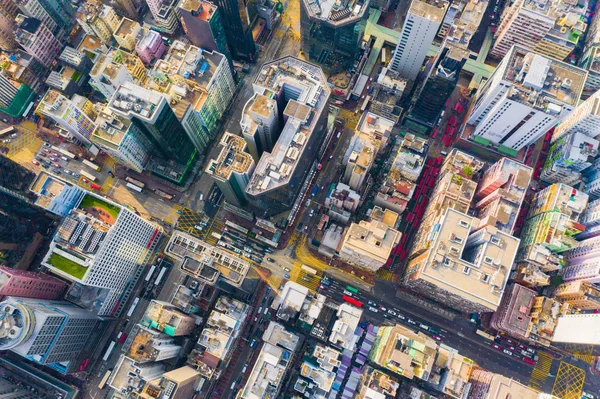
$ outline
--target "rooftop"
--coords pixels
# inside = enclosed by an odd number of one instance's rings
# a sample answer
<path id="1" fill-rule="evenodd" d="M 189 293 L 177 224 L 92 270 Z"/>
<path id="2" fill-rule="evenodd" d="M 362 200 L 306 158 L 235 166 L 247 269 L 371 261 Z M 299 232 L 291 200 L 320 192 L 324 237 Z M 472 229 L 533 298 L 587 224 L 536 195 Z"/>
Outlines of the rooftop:
<path id="1" fill-rule="evenodd" d="M 274 321 L 270 321 L 267 327 L 262 336 L 263 341 L 270 343 L 274 345 L 278 345 L 283 347 L 293 352 L 297 349 L 299 342 L 299 337 L 296 335 L 286 330 L 284 326 Z"/>
<path id="2" fill-rule="evenodd" d="M 181 348 L 176 345 L 173 339 L 165 334 L 143 327 L 138 324 L 131 330 L 130 335 L 133 336 L 130 346 L 126 350 L 126 356 L 139 363 L 154 362 L 160 360 L 161 351 L 171 349 Z"/>
<path id="3" fill-rule="evenodd" d="M 290 56 L 264 64 L 253 83 L 255 93 L 271 98 L 282 96 L 287 105 L 283 113 L 288 116 L 287 120 L 271 153 L 263 153 L 257 165 L 254 174 L 246 189 L 248 193 L 256 195 L 288 184 L 299 161 L 307 149 L 312 134 L 322 134 L 314 131 L 322 113 L 326 111 L 326 106 L 330 93 L 330 89 L 325 76 L 319 67 Z M 250 128 L 242 124 L 242 130 Z M 293 90 L 286 91 L 281 89 L 288 88 Z M 293 91 L 293 95 L 287 94 Z"/>
<path id="4" fill-rule="evenodd" d="M 313 19 L 319 20 L 335 27 L 341 26 L 358 21 L 362 18 L 364 14 L 367 10 L 369 5 L 369 1 L 359 0 L 327 0 L 323 1 L 307 0 L 303 0 L 303 6 L 307 11 L 308 15 Z"/>
<path id="5" fill-rule="evenodd" d="M 112 111 L 124 117 L 130 118 L 134 116 L 141 119 L 152 121 L 156 116 L 162 102 L 170 100 L 169 96 L 152 90 L 147 89 L 130 82 L 127 82 L 120 86 L 110 100 L 109 105 Z"/>
<path id="6" fill-rule="evenodd" d="M 229 180 L 233 173 L 243 174 L 246 173 L 251 174 L 254 163 L 251 155 L 245 151 L 247 146 L 246 142 L 242 137 L 226 132 L 223 136 L 220 143 L 222 148 L 217 159 L 210 160 L 206 170 L 207 173 L 212 174 L 216 177 L 225 180 Z"/>
<path id="7" fill-rule="evenodd" d="M 478 220 L 453 209 L 447 209 L 436 230 L 430 233 L 431 246 L 427 254 L 418 259 L 419 270 L 415 278 L 422 279 L 489 309 L 494 312 L 499 304 L 519 246 L 519 239 L 490 226 L 484 228 L 477 231 L 471 231 L 478 226 Z"/>
<path id="8" fill-rule="evenodd" d="M 178 5 L 179 8 L 189 12 L 197 12 L 196 17 L 208 22 L 217 9 L 217 7 L 211 3 L 207 1 L 199 0 L 181 0 Z"/>
<path id="9" fill-rule="evenodd" d="M 165 253 L 179 260 L 183 271 L 208 283 L 213 285 L 220 279 L 229 284 L 238 287 L 243 283 L 244 279 L 250 268 L 250 264 L 237 256 L 236 254 L 223 248 L 218 248 L 188 234 L 180 231 L 175 231 L 167 245 Z"/>
<path id="10" fill-rule="evenodd" d="M 131 124 L 131 120 L 116 114 L 107 106 L 100 111 L 95 122 L 98 127 L 92 135 L 92 141 L 97 141 L 106 146 L 114 149 L 118 149 L 127 133 L 128 130 Z"/>
<path id="11" fill-rule="evenodd" d="M 552 113 L 559 113 L 563 104 L 575 107 L 579 101 L 587 76 L 587 71 L 571 65 L 516 46 L 514 46 L 504 60 L 508 64 L 504 71 L 503 79 L 514 83 L 508 94 L 508 98 L 528 105 L 532 107 L 545 110 Z"/>
<path id="12" fill-rule="evenodd" d="M 137 22 L 125 17 L 123 17 L 117 29 L 114 33 L 115 36 L 125 37 L 126 36 L 131 35 L 135 33 L 139 30 L 140 26 Z"/>
<path id="13" fill-rule="evenodd" d="M 558 318 L 558 322 L 552 340 L 554 342 L 559 342 L 579 344 L 596 345 L 600 345 L 600 314 L 570 314 Z"/>
<path id="14" fill-rule="evenodd" d="M 161 374 L 165 371 L 165 366 L 159 363 L 149 369 L 139 365 L 133 360 L 123 355 L 121 355 L 108 382 L 108 384 L 118 392 L 126 395 L 131 392 L 140 393 L 147 382 L 152 379 Z"/>
<path id="15" fill-rule="evenodd" d="M 278 346 L 265 342 L 262 347 L 257 359 L 245 385 L 242 390 L 239 397 L 242 399 L 256 399 L 273 398 L 277 397 L 280 385 L 287 370 L 288 364 L 293 354 L 288 350 Z"/>
<path id="16" fill-rule="evenodd" d="M 393 228 L 394 224 L 390 225 L 378 221 L 373 220 L 369 221 L 360 221 L 358 224 L 352 223 L 345 236 L 340 251 L 340 256 L 344 257 L 345 252 L 347 256 L 360 256 L 374 259 L 385 264 L 394 246 L 400 241 L 401 233 Z"/>
<path id="17" fill-rule="evenodd" d="M 441 23 L 444 18 L 448 4 L 448 2 L 443 0 L 442 1 L 436 0 L 413 0 L 410 6 L 409 12 L 417 16 L 425 18 L 438 23 Z"/>
<path id="18" fill-rule="evenodd" d="M 331 330 L 331 334 L 328 341 L 344 349 L 353 350 L 355 343 L 358 338 L 354 333 L 360 321 L 362 314 L 362 310 L 346 303 L 343 303 L 339 306 L 336 314 L 337 318 Z"/>

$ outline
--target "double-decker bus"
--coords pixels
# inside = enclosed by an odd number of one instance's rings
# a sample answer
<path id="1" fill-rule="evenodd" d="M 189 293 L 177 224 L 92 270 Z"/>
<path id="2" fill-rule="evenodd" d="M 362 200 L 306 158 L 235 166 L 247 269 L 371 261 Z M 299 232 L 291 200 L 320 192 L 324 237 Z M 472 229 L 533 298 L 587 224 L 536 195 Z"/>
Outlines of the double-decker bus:
<path id="1" fill-rule="evenodd" d="M 144 190 L 140 187 L 131 183 L 127 182 L 126 185 L 126 187 L 140 193 Z"/>
<path id="2" fill-rule="evenodd" d="M 352 304 L 352 305 L 357 307 L 362 308 L 363 304 L 359 301 L 351 297 L 344 295 L 342 299 L 346 302 Z"/>
<path id="3" fill-rule="evenodd" d="M 0 130 L 0 137 L 7 136 L 5 135 L 11 134 L 15 132 L 15 130 L 14 126 L 13 126 Z"/>
<path id="4" fill-rule="evenodd" d="M 346 287 L 346 291 L 347 290 L 355 294 L 357 294 L 359 292 L 358 289 L 355 288 L 349 285 Z"/>
<path id="5" fill-rule="evenodd" d="M 112 340 L 109 346 L 102 359 L 104 363 L 105 362 L 106 362 L 110 356 L 110 355 L 114 348 L 116 344 L 116 342 Z"/>
<path id="6" fill-rule="evenodd" d="M 140 298 L 138 297 L 137 296 L 134 300 L 127 313 L 127 317 L 131 317 L 133 313 L 139 302 Z"/>
<path id="7" fill-rule="evenodd" d="M 98 386 L 98 389 L 103 390 L 108 380 L 112 373 L 112 369 L 108 369 L 110 370 L 107 370 L 100 382 Z"/>
<path id="8" fill-rule="evenodd" d="M 313 276 L 317 274 L 317 271 L 314 269 L 308 266 L 303 264 L 301 268 L 301 270 L 305 271 L 308 274 Z"/>
<path id="9" fill-rule="evenodd" d="M 152 265 L 150 269 L 145 278 L 145 280 L 147 283 L 150 279 L 156 268 L 156 265 Z"/>
<path id="10" fill-rule="evenodd" d="M 93 175 L 89 173 L 82 169 L 81 171 L 80 169 L 80 174 L 86 178 L 90 181 L 92 182 L 96 181 L 96 177 Z"/>
<path id="11" fill-rule="evenodd" d="M 475 333 L 493 342 L 495 337 L 490 334 L 487 333 L 481 330 L 477 329 Z"/>

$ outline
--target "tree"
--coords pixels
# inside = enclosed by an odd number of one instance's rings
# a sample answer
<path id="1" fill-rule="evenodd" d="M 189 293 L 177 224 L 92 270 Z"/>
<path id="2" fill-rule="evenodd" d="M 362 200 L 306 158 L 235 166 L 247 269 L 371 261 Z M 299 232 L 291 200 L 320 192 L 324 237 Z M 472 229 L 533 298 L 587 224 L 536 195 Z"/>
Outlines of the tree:
<path id="1" fill-rule="evenodd" d="M 463 172 L 465 175 L 466 176 L 470 178 L 471 177 L 473 173 L 473 169 L 469 166 L 468 165 L 463 168 Z"/>
<path id="2" fill-rule="evenodd" d="M 555 275 L 550 278 L 550 284 L 555 288 L 562 284 L 564 281 L 563 277 L 560 275 Z"/>

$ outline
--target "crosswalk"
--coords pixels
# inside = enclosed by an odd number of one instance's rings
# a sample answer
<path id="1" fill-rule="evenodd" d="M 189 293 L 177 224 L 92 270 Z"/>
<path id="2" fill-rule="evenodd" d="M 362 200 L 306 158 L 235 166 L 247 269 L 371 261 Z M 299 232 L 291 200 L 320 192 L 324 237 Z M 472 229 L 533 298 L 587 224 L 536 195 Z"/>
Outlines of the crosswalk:
<path id="1" fill-rule="evenodd" d="M 553 359 L 550 355 L 540 351 L 538 354 L 539 358 L 531 374 L 529 382 L 529 387 L 542 392 L 542 386 L 548 377 L 549 375 Z"/>
<path id="2" fill-rule="evenodd" d="M 394 275 L 391 271 L 383 269 L 379 269 L 376 273 L 377 277 L 383 280 L 388 281 L 392 281 L 394 276 Z"/>

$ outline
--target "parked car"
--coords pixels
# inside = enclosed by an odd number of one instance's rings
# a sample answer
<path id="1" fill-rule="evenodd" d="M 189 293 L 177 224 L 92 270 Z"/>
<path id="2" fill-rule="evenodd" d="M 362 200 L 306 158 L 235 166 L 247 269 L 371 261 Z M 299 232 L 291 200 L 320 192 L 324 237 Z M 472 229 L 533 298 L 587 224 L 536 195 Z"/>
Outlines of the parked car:
<path id="1" fill-rule="evenodd" d="M 503 352 L 504 353 L 510 356 L 512 356 L 513 352 L 507 349 L 504 349 Z"/>
<path id="2" fill-rule="evenodd" d="M 40 165 L 40 163 L 36 160 L 32 160 L 32 163 L 35 165 Z"/>

